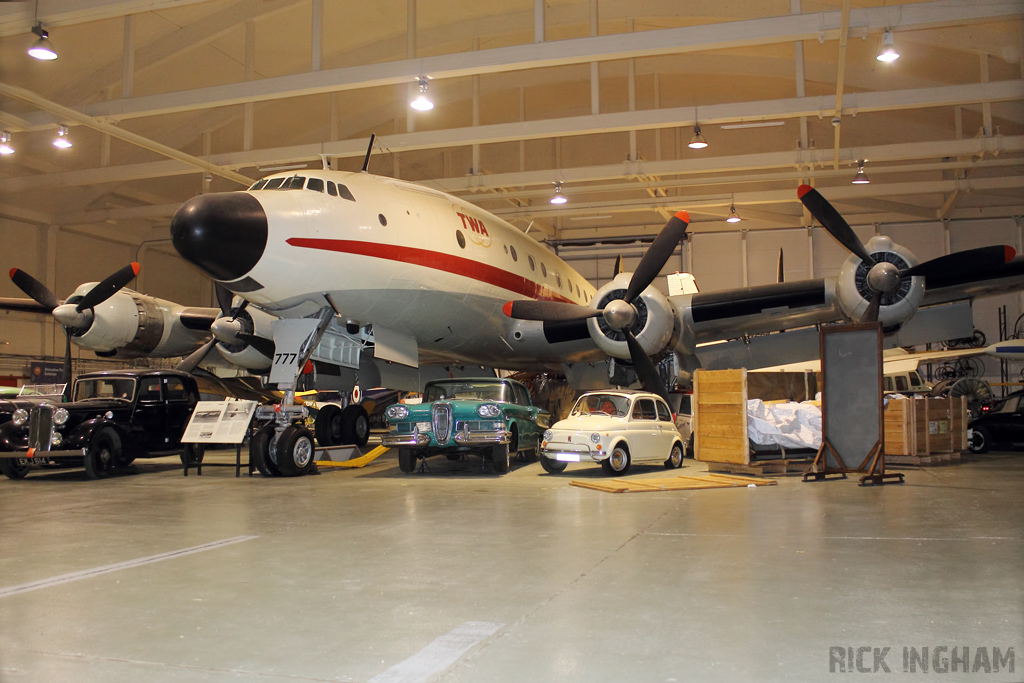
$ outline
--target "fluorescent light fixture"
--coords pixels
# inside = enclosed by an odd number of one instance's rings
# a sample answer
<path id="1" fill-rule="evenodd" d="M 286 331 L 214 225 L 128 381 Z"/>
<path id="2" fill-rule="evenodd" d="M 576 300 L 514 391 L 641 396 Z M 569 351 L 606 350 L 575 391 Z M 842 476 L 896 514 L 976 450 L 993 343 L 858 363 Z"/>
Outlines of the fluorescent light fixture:
<path id="1" fill-rule="evenodd" d="M 569 218 L 570 221 L 597 220 L 604 219 L 609 219 L 613 216 L 609 214 L 607 215 L 596 215 L 574 216 Z"/>
<path id="2" fill-rule="evenodd" d="M 433 109 L 434 105 L 430 99 L 428 99 L 426 95 L 428 87 L 428 78 L 422 75 L 418 80 L 419 94 L 414 100 L 409 103 L 411 107 L 419 111 L 428 111 Z"/>
<path id="3" fill-rule="evenodd" d="M 0 155 L 6 155 L 13 154 L 15 150 L 10 144 L 11 134 L 4 130 L 0 135 Z"/>
<path id="4" fill-rule="evenodd" d="M 882 45 L 876 59 L 883 62 L 892 62 L 898 59 L 900 56 L 899 52 L 895 49 L 893 37 L 892 33 L 887 29 L 883 34 Z"/>
<path id="5" fill-rule="evenodd" d="M 702 149 L 708 147 L 708 143 L 702 134 L 701 129 L 699 124 L 695 124 L 694 129 L 694 133 L 688 145 L 689 148 L 696 149 Z"/>
<path id="6" fill-rule="evenodd" d="M 737 212 L 734 204 L 731 204 L 729 216 L 726 218 L 726 222 L 731 223 L 737 223 L 742 220 Z"/>
<path id="7" fill-rule="evenodd" d="M 37 23 L 30 31 L 39 37 L 28 50 L 28 54 L 33 57 L 40 60 L 49 61 L 55 60 L 58 56 L 49 40 L 48 32 L 43 28 L 41 23 Z"/>
<path id="8" fill-rule="evenodd" d="M 864 171 L 865 160 L 858 160 L 858 170 L 854 178 L 851 182 L 854 184 L 870 184 L 870 179 L 866 175 Z"/>
<path id="9" fill-rule="evenodd" d="M 58 148 L 65 149 L 73 146 L 68 137 L 68 128 L 64 125 L 60 125 L 58 129 L 58 135 L 53 141 L 53 145 Z"/>
<path id="10" fill-rule="evenodd" d="M 561 189 L 561 182 L 555 182 L 555 194 L 550 198 L 550 203 L 558 205 L 563 204 L 567 202 L 567 198 L 562 194 Z"/>
<path id="11" fill-rule="evenodd" d="M 264 172 L 272 172 L 303 169 L 308 167 L 308 163 L 295 163 L 293 164 L 289 164 L 269 166 L 262 166 L 258 167 L 258 170 Z"/>
<path id="12" fill-rule="evenodd" d="M 729 124 L 723 124 L 719 127 L 724 130 L 735 129 L 742 129 L 759 128 L 781 126 L 785 124 L 785 121 L 760 121 L 756 122 L 745 122 Z"/>

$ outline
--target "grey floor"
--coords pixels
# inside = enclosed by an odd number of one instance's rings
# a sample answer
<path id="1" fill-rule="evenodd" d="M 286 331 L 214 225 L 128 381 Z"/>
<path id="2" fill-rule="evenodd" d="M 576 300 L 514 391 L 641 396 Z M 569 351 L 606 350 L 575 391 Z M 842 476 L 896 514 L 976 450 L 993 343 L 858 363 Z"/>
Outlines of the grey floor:
<path id="1" fill-rule="evenodd" d="M 908 470 L 905 485 L 860 489 L 854 480 L 811 483 L 784 477 L 776 487 L 614 495 L 570 486 L 571 478 L 603 479 L 599 468 L 578 467 L 561 476 L 545 475 L 538 464 L 519 464 L 505 477 L 479 473 L 478 460 L 452 463 L 434 457 L 430 474 L 402 475 L 392 454 L 361 470 L 334 470 L 301 479 L 234 478 L 231 469 L 213 468 L 185 479 L 169 460 L 144 462 L 130 475 L 90 483 L 78 469 L 0 482 L 0 678 L 1 682 L 276 681 L 454 682 L 591 681 L 818 681 L 839 678 L 836 648 L 866 648 L 861 667 L 871 670 L 876 647 L 893 675 L 903 675 L 903 648 L 969 647 L 969 659 L 998 647 L 1004 660 L 999 673 L 945 673 L 939 680 L 1024 681 L 1024 454 L 996 454 L 949 466 Z M 635 468 L 634 477 L 664 477 L 664 469 Z M 705 468 L 688 460 L 682 474 L 701 474 Z M 1007 648 L 1014 648 L 1015 672 L 1007 671 Z"/>

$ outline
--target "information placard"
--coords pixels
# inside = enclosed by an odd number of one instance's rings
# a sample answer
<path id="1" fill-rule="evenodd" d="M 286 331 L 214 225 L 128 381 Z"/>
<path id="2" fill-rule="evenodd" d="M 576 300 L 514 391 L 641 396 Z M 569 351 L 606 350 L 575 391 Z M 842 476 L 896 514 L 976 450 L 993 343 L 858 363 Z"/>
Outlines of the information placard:
<path id="1" fill-rule="evenodd" d="M 199 401 L 196 406 L 181 441 L 185 443 L 214 443 L 237 444 L 243 441 L 257 404 L 257 401 Z"/>

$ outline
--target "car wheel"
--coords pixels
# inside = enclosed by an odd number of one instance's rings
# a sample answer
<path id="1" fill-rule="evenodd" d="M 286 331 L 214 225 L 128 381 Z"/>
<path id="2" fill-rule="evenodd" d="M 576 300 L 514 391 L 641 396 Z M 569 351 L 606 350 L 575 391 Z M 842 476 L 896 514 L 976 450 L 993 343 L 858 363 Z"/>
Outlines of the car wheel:
<path id="1" fill-rule="evenodd" d="M 972 453 L 984 453 L 988 452 L 992 445 L 992 437 L 990 432 L 984 427 L 976 427 L 972 429 L 972 437 L 969 444 L 969 448 Z"/>
<path id="2" fill-rule="evenodd" d="M 276 464 L 278 469 L 283 476 L 301 476 L 306 474 L 314 468 L 315 450 L 313 435 L 308 429 L 299 425 L 290 425 L 281 433 L 276 446 Z"/>
<path id="3" fill-rule="evenodd" d="M 250 441 L 249 454 L 250 464 L 266 477 L 279 476 L 280 473 L 270 454 L 271 445 L 275 435 L 275 425 L 267 424 L 254 433 Z"/>
<path id="4" fill-rule="evenodd" d="M 542 468 L 547 472 L 551 474 L 558 474 L 564 472 L 567 466 L 567 463 L 549 458 L 545 456 L 541 455 L 540 460 Z"/>
<path id="5" fill-rule="evenodd" d="M 627 472 L 631 464 L 631 460 L 627 445 L 624 443 L 619 443 L 613 450 L 609 457 L 601 462 L 602 467 L 605 473 L 611 476 L 621 475 Z"/>
<path id="6" fill-rule="evenodd" d="M 316 440 L 319 445 L 325 447 L 339 445 L 342 443 L 342 423 L 341 421 L 342 411 L 337 405 L 329 404 L 323 407 L 318 413 L 314 425 Z"/>
<path id="7" fill-rule="evenodd" d="M 116 432 L 109 428 L 102 428 L 93 436 L 90 447 L 85 455 L 84 464 L 86 476 L 90 479 L 98 479 L 107 475 L 116 469 L 121 450 L 121 442 Z"/>
<path id="8" fill-rule="evenodd" d="M 416 467 L 416 457 L 412 450 L 407 448 L 400 448 L 398 451 L 398 458 L 400 470 L 405 473 L 412 473 Z"/>
<path id="9" fill-rule="evenodd" d="M 205 452 L 205 448 L 199 444 L 185 444 L 182 452 L 179 457 L 183 465 L 191 466 L 195 466 L 203 462 Z"/>
<path id="10" fill-rule="evenodd" d="M 358 446 L 362 446 L 367 443 L 370 431 L 369 426 L 369 417 L 365 409 L 360 405 L 348 405 L 340 414 L 342 443 Z"/>
<path id="11" fill-rule="evenodd" d="M 512 454 L 516 454 L 518 447 L 518 433 L 514 424 L 511 429 L 511 436 L 509 444 L 499 444 L 492 447 L 491 457 L 493 464 L 494 471 L 499 474 L 504 474 L 509 471 Z"/>
<path id="12" fill-rule="evenodd" d="M 27 458 L 0 458 L 0 473 L 2 473 L 8 478 L 14 480 L 23 479 L 29 472 L 32 466 Z"/>
<path id="13" fill-rule="evenodd" d="M 683 462 L 683 453 L 681 445 L 676 441 L 673 445 L 668 458 L 664 463 L 665 468 L 669 469 L 673 469 L 681 467 Z"/>

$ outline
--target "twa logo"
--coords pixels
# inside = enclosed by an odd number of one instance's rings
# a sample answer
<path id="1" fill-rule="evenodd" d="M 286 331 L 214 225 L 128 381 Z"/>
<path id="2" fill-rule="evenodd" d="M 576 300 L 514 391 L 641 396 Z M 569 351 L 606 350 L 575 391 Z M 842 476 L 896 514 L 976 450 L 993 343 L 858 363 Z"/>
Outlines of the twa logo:
<path id="1" fill-rule="evenodd" d="M 485 247 L 489 247 L 492 240 L 482 219 L 479 219 L 456 210 L 456 214 L 461 218 L 463 226 L 472 241 L 477 244 Z"/>

